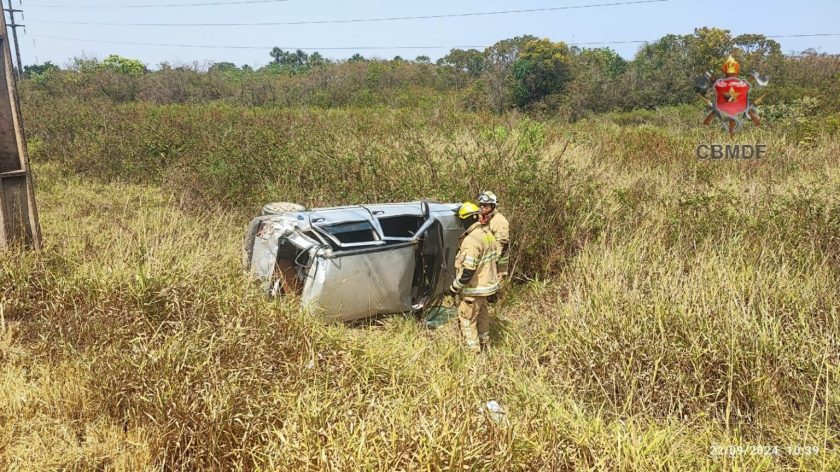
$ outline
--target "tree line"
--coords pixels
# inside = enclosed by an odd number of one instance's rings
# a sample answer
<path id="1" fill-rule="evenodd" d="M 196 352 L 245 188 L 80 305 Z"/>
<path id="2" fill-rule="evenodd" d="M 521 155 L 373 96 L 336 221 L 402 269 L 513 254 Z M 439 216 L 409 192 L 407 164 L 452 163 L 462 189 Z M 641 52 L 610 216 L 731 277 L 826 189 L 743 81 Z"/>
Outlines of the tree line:
<path id="1" fill-rule="evenodd" d="M 140 61 L 112 54 L 103 60 L 78 58 L 63 68 L 49 62 L 25 67 L 23 72 L 32 89 L 46 94 L 97 94 L 116 101 L 145 100 L 160 102 L 230 99 L 256 105 L 301 105 L 334 106 L 377 104 L 391 105 L 395 96 L 401 96 L 409 106 L 412 102 L 405 94 L 415 94 L 418 102 L 434 96 L 456 95 L 465 109 L 503 112 L 514 109 L 541 115 L 577 119 L 587 114 L 692 103 L 699 100 L 694 88 L 694 79 L 708 71 L 719 74 L 720 64 L 730 54 L 741 63 L 742 76 L 754 71 L 770 77 L 766 103 L 790 103 L 806 98 L 817 101 L 821 110 L 837 110 L 840 102 L 840 57 L 810 50 L 797 54 L 784 54 L 778 42 L 761 34 L 732 35 L 728 30 L 702 27 L 684 35 L 671 34 L 641 46 L 631 59 L 624 59 L 611 48 L 582 48 L 528 35 L 502 40 L 483 50 L 455 48 L 434 63 L 427 55 L 408 60 L 399 56 L 389 59 L 367 58 L 358 53 L 344 60 L 330 60 L 318 52 L 288 51 L 275 47 L 267 54 L 272 60 L 258 69 L 222 61 L 205 67 L 163 64 L 151 71 Z"/>

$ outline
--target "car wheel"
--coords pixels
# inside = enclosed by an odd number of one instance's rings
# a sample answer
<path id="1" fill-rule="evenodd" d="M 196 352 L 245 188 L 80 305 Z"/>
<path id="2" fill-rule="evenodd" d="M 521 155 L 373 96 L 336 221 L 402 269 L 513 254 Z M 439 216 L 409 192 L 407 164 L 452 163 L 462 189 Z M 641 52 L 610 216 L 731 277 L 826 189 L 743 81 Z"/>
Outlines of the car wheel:
<path id="1" fill-rule="evenodd" d="M 283 214 L 284 213 L 292 213 L 304 211 L 305 207 L 302 205 L 286 202 L 273 202 L 265 205 L 262 209 L 262 216 Z"/>

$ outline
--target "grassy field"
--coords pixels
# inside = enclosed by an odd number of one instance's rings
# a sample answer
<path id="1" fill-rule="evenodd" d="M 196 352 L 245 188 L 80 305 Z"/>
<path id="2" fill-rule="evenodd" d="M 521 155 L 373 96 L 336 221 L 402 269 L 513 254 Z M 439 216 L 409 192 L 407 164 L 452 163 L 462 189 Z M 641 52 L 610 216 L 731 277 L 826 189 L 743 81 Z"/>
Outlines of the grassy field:
<path id="1" fill-rule="evenodd" d="M 802 135 L 801 128 L 747 129 L 735 141 L 768 144 L 769 157 L 760 161 L 698 161 L 693 152 L 698 143 L 730 142 L 720 130 L 699 127 L 702 111 L 690 107 L 601 117 L 572 125 L 438 110 L 310 110 L 252 109 L 221 105 L 160 106 L 79 104 L 74 108 L 29 104 L 27 116 L 45 244 L 41 253 L 0 253 L 0 468 L 15 470 L 271 469 L 390 470 L 839 470 L 840 459 L 840 142 L 830 132 Z M 517 281 L 494 309 L 493 352 L 476 359 L 461 351 L 453 323 L 431 332 L 411 317 L 393 316 L 354 326 L 327 325 L 300 314 L 292 303 L 264 299 L 240 271 L 239 258 L 243 226 L 265 200 L 283 200 L 315 205 L 428 198 L 450 201 L 471 198 L 484 187 L 497 190 L 512 222 Z M 502 420 L 493 419 L 482 406 L 494 399 L 508 411 Z"/>

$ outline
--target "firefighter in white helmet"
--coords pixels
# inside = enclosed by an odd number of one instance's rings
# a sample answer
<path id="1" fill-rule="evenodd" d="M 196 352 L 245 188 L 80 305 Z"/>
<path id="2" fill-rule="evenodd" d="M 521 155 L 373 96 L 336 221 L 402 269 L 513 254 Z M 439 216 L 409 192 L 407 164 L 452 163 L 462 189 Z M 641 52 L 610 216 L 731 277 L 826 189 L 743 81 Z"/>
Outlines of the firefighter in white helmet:
<path id="1" fill-rule="evenodd" d="M 457 212 L 465 230 L 461 237 L 455 263 L 456 275 L 449 289 L 452 294 L 462 296 L 458 311 L 460 331 L 468 350 L 476 353 L 488 349 L 490 343 L 488 297 L 495 295 L 498 289 L 498 281 L 496 268 L 498 243 L 487 225 L 483 225 L 479 220 L 481 210 L 474 204 L 466 201 Z"/>
<path id="2" fill-rule="evenodd" d="M 505 216 L 500 213 L 497 208 L 498 202 L 497 196 L 491 190 L 480 193 L 477 199 L 481 214 L 481 220 L 482 224 L 488 225 L 490 230 L 494 235 L 499 245 L 497 250 L 499 257 L 497 265 L 498 274 L 501 279 L 508 275 L 509 259 L 509 223 Z"/>

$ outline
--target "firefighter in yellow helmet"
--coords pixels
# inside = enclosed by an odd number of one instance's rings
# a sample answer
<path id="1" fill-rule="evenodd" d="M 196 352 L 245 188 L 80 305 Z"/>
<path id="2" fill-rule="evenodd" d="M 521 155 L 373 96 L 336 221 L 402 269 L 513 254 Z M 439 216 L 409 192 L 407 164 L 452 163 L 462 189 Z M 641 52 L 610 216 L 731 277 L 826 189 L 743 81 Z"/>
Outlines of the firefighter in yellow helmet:
<path id="1" fill-rule="evenodd" d="M 481 210 L 474 204 L 466 201 L 459 210 L 458 215 L 465 229 L 460 239 L 458 251 L 455 262 L 456 275 L 450 287 L 450 293 L 462 296 L 458 311 L 460 330 L 468 350 L 477 353 L 490 347 L 488 297 L 494 295 L 498 289 L 498 281 L 496 268 L 498 243 L 487 225 L 483 225 L 479 220 Z"/>
<path id="2" fill-rule="evenodd" d="M 481 214 L 481 223 L 488 225 L 499 245 L 497 251 L 499 256 L 499 260 L 497 265 L 498 275 L 501 280 L 508 275 L 509 257 L 509 223 L 505 216 L 500 213 L 497 208 L 498 200 L 496 195 L 490 191 L 485 191 L 480 194 L 477 199 Z"/>

